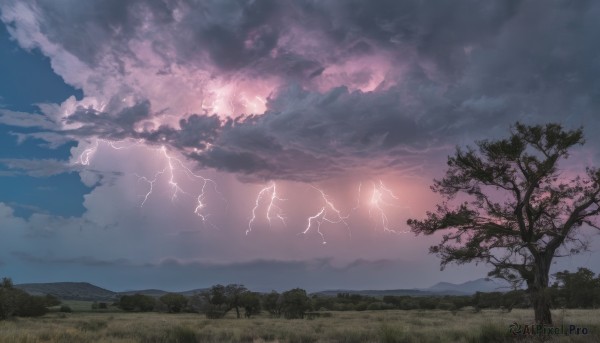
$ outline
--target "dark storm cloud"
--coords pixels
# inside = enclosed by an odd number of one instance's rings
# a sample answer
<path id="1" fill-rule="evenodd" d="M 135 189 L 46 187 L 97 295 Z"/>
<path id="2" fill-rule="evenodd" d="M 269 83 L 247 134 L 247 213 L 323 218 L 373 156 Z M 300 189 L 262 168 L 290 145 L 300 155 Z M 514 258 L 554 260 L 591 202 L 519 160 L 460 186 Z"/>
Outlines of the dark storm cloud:
<path id="1" fill-rule="evenodd" d="M 167 40 L 156 39 L 153 43 L 153 48 L 158 52 L 166 48 L 165 41 L 171 42 L 179 60 L 189 64 L 206 54 L 215 65 L 224 70 L 242 67 L 266 56 L 276 44 L 279 34 L 286 24 L 282 19 L 286 16 L 280 9 L 291 5 L 276 1 L 212 1 L 195 3 L 155 0 L 157 1 L 93 1 L 89 2 L 69 1 L 56 3 L 42 2 L 35 2 L 41 11 L 41 30 L 53 41 L 58 43 L 71 53 L 92 66 L 100 61 L 103 54 L 132 55 L 128 43 L 131 39 L 143 38 L 144 24 L 149 22 L 156 33 L 169 36 Z M 245 42 L 251 34 L 253 41 L 252 47 L 246 46 Z M 64 25 L 67 21 L 70 25 Z"/>
<path id="2" fill-rule="evenodd" d="M 351 93 L 345 88 L 339 88 L 322 95 L 304 91 L 293 86 L 271 103 L 267 114 L 250 118 L 240 123 L 225 125 L 212 147 L 203 152 L 193 153 L 188 156 L 199 160 L 201 164 L 219 169 L 272 179 L 283 178 L 305 181 L 326 178 L 349 168 L 357 167 L 369 160 L 375 161 L 371 168 L 392 167 L 384 157 L 401 154 L 408 159 L 428 148 L 437 139 L 428 134 L 430 124 L 420 123 L 400 101 L 395 91 L 365 93 L 357 92 Z"/>
<path id="3" fill-rule="evenodd" d="M 208 114 L 197 114 L 180 121 L 179 127 L 165 126 L 135 131 L 135 126 L 165 112 L 152 112 L 163 107 L 141 93 L 135 106 L 124 108 L 116 105 L 105 113 L 80 107 L 66 121 L 84 125 L 66 133 L 79 137 L 98 136 L 110 139 L 141 138 L 151 143 L 172 145 L 203 166 L 239 173 L 251 179 L 286 179 L 308 181 L 328 178 L 353 168 L 384 169 L 412 169 L 439 162 L 439 148 L 505 133 L 509 125 L 517 120 L 532 123 L 558 121 L 570 128 L 585 125 L 589 144 L 597 144 L 598 115 L 600 94 L 600 29 L 600 3 L 588 1 L 460 1 L 425 2 L 421 1 L 218 1 L 195 3 L 163 1 L 141 2 L 137 1 L 77 2 L 35 2 L 42 34 L 93 69 L 98 65 L 118 65 L 112 71 L 125 76 L 129 70 L 123 59 L 128 56 L 145 66 L 131 42 L 148 41 L 165 66 L 159 73 L 171 73 L 174 65 L 205 70 L 215 74 L 251 77 L 275 76 L 285 80 L 270 98 L 264 115 L 222 120 Z M 15 125 L 47 127 L 51 124 L 36 118 L 29 121 L 4 110 L 0 120 Z M 368 92 L 355 90 L 374 78 L 378 67 L 384 76 L 383 82 Z M 95 75 L 89 81 L 102 86 L 103 75 Z M 378 64 L 376 57 L 384 57 L 391 65 Z M 336 74 L 331 74 L 335 68 L 343 68 Z"/>
<path id="4" fill-rule="evenodd" d="M 195 114 L 179 121 L 179 129 L 175 129 L 169 126 L 161 126 L 156 130 L 139 133 L 133 133 L 138 137 L 143 139 L 148 142 L 155 143 L 163 143 L 168 142 L 174 146 L 180 148 L 190 148 L 205 149 L 207 143 L 213 143 L 221 130 L 222 126 L 229 125 L 222 123 L 220 119 L 215 115 L 199 115 Z"/>
<path id="5" fill-rule="evenodd" d="M 170 257 L 163 259 L 157 263 L 148 263 L 143 265 L 144 267 L 159 268 L 180 268 L 221 269 L 237 270 L 252 271 L 270 271 L 274 273 L 285 271 L 305 272 L 310 271 L 324 271 L 337 272 L 354 271 L 362 269 L 379 269 L 393 267 L 398 261 L 383 259 L 374 260 L 358 259 L 339 265 L 336 264 L 332 258 L 317 258 L 306 260 L 264 260 L 262 259 L 231 263 L 227 263 L 197 260 L 187 260 Z"/>
<path id="6" fill-rule="evenodd" d="M 98 136 L 111 139 L 121 139 L 130 138 L 135 135 L 134 125 L 143 120 L 151 117 L 150 106 L 150 101 L 145 100 L 131 106 L 125 107 L 113 112 L 110 108 L 105 111 L 98 111 L 92 108 L 88 108 L 78 107 L 75 111 L 66 118 L 65 122 L 68 124 L 76 123 L 83 124 L 81 128 L 65 131 L 70 134 L 82 137 L 91 136 Z"/>

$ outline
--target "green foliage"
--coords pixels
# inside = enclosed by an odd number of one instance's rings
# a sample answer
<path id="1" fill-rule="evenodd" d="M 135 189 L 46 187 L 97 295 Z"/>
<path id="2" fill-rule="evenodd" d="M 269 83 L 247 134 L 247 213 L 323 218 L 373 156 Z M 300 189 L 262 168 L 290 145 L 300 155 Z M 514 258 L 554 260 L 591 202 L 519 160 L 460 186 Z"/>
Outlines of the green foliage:
<path id="1" fill-rule="evenodd" d="M 46 307 L 46 301 L 45 297 L 37 296 L 31 296 L 23 292 L 20 295 L 18 301 L 18 306 L 17 310 L 15 314 L 21 317 L 36 317 L 41 316 L 48 312 L 48 310 Z"/>
<path id="2" fill-rule="evenodd" d="M 282 296 L 283 297 L 282 304 L 282 312 L 285 318 L 289 319 L 300 318 L 304 318 L 305 312 L 311 309 L 311 302 L 305 290 L 298 288 L 296 288 L 291 290 L 284 292 Z"/>
<path id="3" fill-rule="evenodd" d="M 70 307 L 67 305 L 62 305 L 59 310 L 59 312 L 66 313 L 71 313 L 72 311 L 71 307 Z"/>
<path id="4" fill-rule="evenodd" d="M 278 317 L 281 315 L 281 311 L 283 300 L 282 296 L 276 291 L 272 291 L 272 292 L 268 294 L 263 297 L 263 308 L 269 312 L 273 316 Z"/>
<path id="5" fill-rule="evenodd" d="M 239 307 L 243 306 L 241 301 L 242 299 L 242 295 L 248 291 L 245 286 L 237 284 L 230 284 L 225 287 L 225 296 L 227 304 L 230 309 L 235 309 L 237 317 L 240 318 L 240 314 Z"/>
<path id="6" fill-rule="evenodd" d="M 578 268 L 577 272 L 572 273 L 568 271 L 556 272 L 554 276 L 556 280 L 553 285 L 555 302 L 556 307 L 579 308 L 596 308 L 600 307 L 600 274 L 597 278 L 593 272 L 586 268 Z"/>
<path id="7" fill-rule="evenodd" d="M 47 307 L 49 303 L 54 303 L 55 299 L 39 296 L 32 296 L 21 290 L 14 287 L 11 278 L 3 278 L 0 290 L 0 320 L 16 316 L 27 317 L 34 317 L 44 315 L 48 311 Z"/>
<path id="8" fill-rule="evenodd" d="M 158 298 L 162 303 L 166 305 L 169 313 L 178 313 L 182 311 L 186 307 L 188 300 L 185 296 L 175 293 L 168 293 Z"/>
<path id="9" fill-rule="evenodd" d="M 230 309 L 227 299 L 226 289 L 225 286 L 219 284 L 211 287 L 211 288 L 208 292 L 203 295 L 206 300 L 206 304 L 204 307 L 204 311 L 207 318 L 212 319 L 216 319 L 223 318 Z"/>
<path id="10" fill-rule="evenodd" d="M 237 284 L 231 284 L 224 286 L 219 284 L 211 287 L 209 291 L 203 294 L 204 302 L 201 306 L 208 319 L 214 319 L 223 318 L 227 312 L 233 309 L 235 310 L 237 318 L 241 317 L 240 312 L 240 308 L 244 309 L 245 318 L 249 318 L 253 315 L 260 313 L 261 305 L 261 299 L 259 294 L 248 291 L 245 286 Z"/>
<path id="11" fill-rule="evenodd" d="M 209 298 L 209 302 L 214 305 L 221 305 L 226 303 L 227 299 L 226 293 L 225 286 L 219 284 L 217 285 L 212 286 L 208 294 Z"/>
<path id="12" fill-rule="evenodd" d="M 200 313 L 205 309 L 208 302 L 205 297 L 204 294 L 194 294 L 188 298 L 188 301 L 187 306 L 185 312 Z"/>
<path id="13" fill-rule="evenodd" d="M 121 296 L 117 304 L 118 307 L 125 311 L 131 311 L 146 312 L 153 311 L 156 304 L 156 300 L 152 297 L 146 295 L 138 294 L 132 295 L 125 295 Z"/>
<path id="14" fill-rule="evenodd" d="M 587 249 L 587 243 L 577 238 L 576 232 L 585 225 L 598 227 L 597 220 L 600 214 L 600 169 L 589 167 L 585 170 L 586 176 L 567 178 L 561 175 L 559 167 L 569 156 L 569 149 L 584 143 L 582 130 L 564 130 L 560 124 L 552 124 L 528 126 L 517 122 L 512 128 L 509 138 L 497 140 L 485 140 L 476 142 L 476 147 L 457 148 L 456 153 L 448 158 L 448 168 L 444 177 L 435 181 L 431 189 L 445 198 L 435 212 L 429 211 L 425 220 L 408 219 L 408 224 L 414 233 L 429 235 L 444 231 L 440 244 L 430 247 L 430 252 L 440 257 L 442 268 L 450 263 L 484 262 L 494 267 L 488 275 L 508 280 L 516 284 L 526 283 L 535 309 L 535 320 L 539 323 L 551 323 L 551 318 L 548 287 L 549 271 L 552 261 L 561 247 L 568 246 L 572 255 Z M 460 204 L 455 200 L 458 195 L 463 199 Z"/>
<path id="15" fill-rule="evenodd" d="M 47 294 L 44 299 L 45 301 L 45 305 L 46 307 L 50 307 L 57 306 L 61 304 L 61 301 L 56 297 L 52 295 L 48 294 Z"/>
<path id="16" fill-rule="evenodd" d="M 240 297 L 240 305 L 244 307 L 245 312 L 244 314 L 246 318 L 250 318 L 253 315 L 260 313 L 261 307 L 260 301 L 260 297 L 258 293 L 246 291 L 246 292 L 242 293 Z"/>
<path id="17" fill-rule="evenodd" d="M 3 277 L 2 279 L 2 283 L 0 287 L 4 289 L 12 289 L 14 286 L 11 278 Z"/>

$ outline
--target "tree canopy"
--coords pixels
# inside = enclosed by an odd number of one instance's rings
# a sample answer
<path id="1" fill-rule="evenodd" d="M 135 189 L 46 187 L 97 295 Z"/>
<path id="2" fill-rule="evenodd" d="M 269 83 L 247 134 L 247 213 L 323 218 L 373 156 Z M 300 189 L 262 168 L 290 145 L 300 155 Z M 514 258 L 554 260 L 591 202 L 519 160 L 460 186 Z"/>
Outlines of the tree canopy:
<path id="1" fill-rule="evenodd" d="M 508 280 L 515 283 L 525 282 L 531 294 L 538 322 L 551 323 L 549 308 L 544 292 L 548 285 L 549 270 L 553 258 L 577 253 L 586 249 L 589 243 L 580 237 L 578 229 L 585 225 L 595 228 L 600 228 L 595 220 L 600 212 L 600 169 L 587 167 L 585 172 L 574 174 L 566 173 L 562 168 L 572 148 L 584 144 L 582 129 L 564 130 L 560 124 L 552 124 L 528 126 L 517 122 L 512 128 L 509 138 L 476 142 L 477 147 L 457 148 L 455 154 L 448 158 L 448 168 L 444 177 L 433 182 L 432 190 L 442 195 L 444 199 L 435 212 L 427 212 L 425 220 L 408 219 L 408 224 L 414 233 L 429 235 L 441 231 L 445 232 L 440 243 L 430 248 L 430 252 L 439 255 L 443 267 L 450 263 L 486 262 L 494 266 L 489 275 Z"/>

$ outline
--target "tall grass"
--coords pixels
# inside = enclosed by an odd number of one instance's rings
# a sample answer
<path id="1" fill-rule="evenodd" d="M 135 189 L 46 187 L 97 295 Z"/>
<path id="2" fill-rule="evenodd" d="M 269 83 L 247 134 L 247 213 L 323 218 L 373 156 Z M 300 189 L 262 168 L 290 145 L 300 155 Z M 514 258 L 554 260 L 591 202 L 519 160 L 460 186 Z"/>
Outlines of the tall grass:
<path id="1" fill-rule="evenodd" d="M 514 310 L 508 314 L 490 310 L 477 313 L 465 310 L 454 315 L 449 311 L 391 311 L 332 312 L 330 317 L 319 317 L 312 320 L 286 320 L 265 315 L 250 319 L 236 319 L 232 317 L 216 320 L 208 320 L 203 316 L 195 314 L 125 313 L 92 313 L 88 312 L 52 313 L 39 318 L 22 318 L 10 321 L 0 321 L 0 342 L 47 343 L 59 342 L 160 343 L 224 342 L 267 343 L 313 343 L 326 342 L 355 343 L 364 342 L 419 343 L 452 342 L 468 343 L 475 342 L 512 342 L 515 338 L 509 334 L 508 327 L 512 322 L 529 323 L 533 322 L 533 313 L 529 310 Z M 551 338 L 551 342 L 600 342 L 600 310 L 570 310 L 554 313 L 555 321 L 589 327 L 590 333 L 586 336 L 563 336 Z M 520 342 L 537 342 L 546 340 L 526 338 Z"/>

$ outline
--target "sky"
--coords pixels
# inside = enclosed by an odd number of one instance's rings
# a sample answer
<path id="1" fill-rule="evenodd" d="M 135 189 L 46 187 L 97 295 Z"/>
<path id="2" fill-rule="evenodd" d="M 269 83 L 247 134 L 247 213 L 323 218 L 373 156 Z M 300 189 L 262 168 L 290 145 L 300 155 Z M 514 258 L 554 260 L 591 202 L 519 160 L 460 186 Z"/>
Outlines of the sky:
<path id="1" fill-rule="evenodd" d="M 440 281 L 462 282 L 487 276 L 489 265 L 451 265 L 441 271 L 438 258 L 427 251 L 441 236 L 415 236 L 405 224 L 408 218 L 422 219 L 441 199 L 429 189 L 434 179 L 444 176 L 447 158 L 459 146 L 473 145 L 475 141 L 505 137 L 516 120 L 526 124 L 559 123 L 569 129 L 583 127 L 587 144 L 573 151 L 566 169 L 582 171 L 586 165 L 600 165 L 600 45 L 600 3 L 591 1 L 307 1 L 167 1 L 0 1 L 0 275 L 12 277 L 15 283 L 85 281 L 114 290 L 149 288 L 181 290 L 238 282 L 256 290 L 303 288 L 313 291 L 327 289 L 382 289 L 428 287 Z M 600 236 L 590 230 L 591 251 L 557 261 L 552 271 L 585 267 L 600 273 Z"/>

